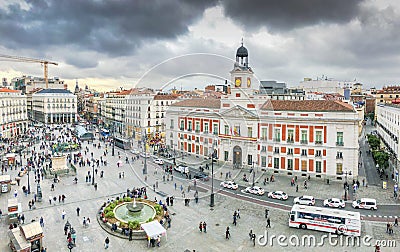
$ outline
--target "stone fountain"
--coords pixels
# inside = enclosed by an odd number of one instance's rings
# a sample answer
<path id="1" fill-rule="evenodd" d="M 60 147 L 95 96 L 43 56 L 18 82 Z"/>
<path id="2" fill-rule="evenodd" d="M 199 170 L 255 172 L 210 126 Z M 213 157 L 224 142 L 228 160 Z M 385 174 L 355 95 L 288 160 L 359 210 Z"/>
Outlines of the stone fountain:
<path id="1" fill-rule="evenodd" d="M 145 206 L 141 203 L 136 204 L 136 200 L 134 197 L 133 202 L 134 203 L 127 203 L 126 206 L 127 210 L 128 208 L 129 213 L 135 213 L 140 212 L 143 208 Z"/>

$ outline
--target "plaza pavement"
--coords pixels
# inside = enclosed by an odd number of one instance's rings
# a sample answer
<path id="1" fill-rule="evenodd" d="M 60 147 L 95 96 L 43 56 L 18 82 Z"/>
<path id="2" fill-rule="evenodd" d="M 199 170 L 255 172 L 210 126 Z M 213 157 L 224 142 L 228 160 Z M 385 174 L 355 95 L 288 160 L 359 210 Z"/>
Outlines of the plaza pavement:
<path id="1" fill-rule="evenodd" d="M 77 231 L 77 247 L 71 251 L 102 251 L 105 237 L 110 236 L 110 247 L 108 251 L 143 251 L 160 249 L 164 251 L 185 251 L 186 249 L 200 251 L 263 251 L 271 248 L 258 246 L 254 248 L 248 238 L 248 233 L 251 228 L 257 235 L 264 232 L 265 228 L 264 207 L 255 204 L 216 194 L 216 206 L 210 209 L 208 196 L 210 192 L 200 191 L 200 201 L 196 205 L 192 200 L 189 207 L 184 206 L 183 201 L 179 199 L 181 195 L 179 188 L 182 184 L 187 193 L 188 180 L 175 176 L 173 181 L 162 181 L 162 174 L 158 167 L 158 174 L 154 174 L 156 165 L 150 162 L 146 182 L 142 173 L 142 165 L 141 160 L 130 165 L 126 165 L 122 157 L 123 167 L 117 168 L 118 152 L 123 156 L 124 152 L 115 147 L 115 156 L 111 158 L 111 148 L 107 147 L 109 152 L 107 158 L 108 166 L 100 169 L 105 171 L 104 178 L 96 176 L 97 190 L 84 182 L 89 167 L 78 168 L 78 184 L 73 184 L 73 177 L 61 177 L 61 182 L 56 184 L 55 192 L 50 191 L 51 181 L 47 179 L 41 182 L 43 193 L 43 201 L 36 203 L 37 209 L 28 211 L 28 200 L 32 199 L 33 195 L 24 196 L 21 189 L 27 182 L 27 175 L 22 177 L 20 186 L 13 185 L 10 192 L 0 196 L 0 206 L 4 214 L 7 204 L 7 199 L 13 197 L 13 190 L 18 187 L 18 199 L 22 204 L 26 222 L 35 219 L 37 222 L 42 215 L 45 221 L 44 234 L 44 246 L 50 251 L 68 251 L 63 229 L 65 222 L 61 218 L 62 209 L 67 212 L 67 219 Z M 111 236 L 99 227 L 95 217 L 100 205 L 109 198 L 119 196 L 129 188 L 142 186 L 147 183 L 149 199 L 162 197 L 158 193 L 173 195 L 177 198 L 173 207 L 169 208 L 172 214 L 172 226 L 168 231 L 168 240 L 162 239 L 162 244 L 160 248 L 146 248 L 146 241 L 130 241 Z M 269 234 L 287 234 L 309 234 L 310 232 L 291 228 L 287 227 L 288 212 L 279 210 L 270 209 L 272 229 Z M 387 238 L 384 223 L 363 223 L 363 230 L 377 239 Z M 320 251 L 328 249 L 330 251 L 347 251 L 340 248 L 327 245 L 327 248 L 284 248 L 273 246 L 274 251 Z M 7 247 L 8 241 L 7 233 L 8 229 L 3 216 L 0 226 L 0 251 L 9 251 Z M 48 195 L 57 196 L 64 193 L 67 197 L 65 203 L 48 204 Z M 241 211 L 241 216 L 236 227 L 232 225 L 232 214 L 238 207 Z M 207 221 L 208 232 L 206 234 L 198 232 L 198 225 L 200 221 Z M 82 216 L 89 217 L 92 221 L 88 228 L 82 228 Z M 225 240 L 225 228 L 230 225 L 231 235 L 231 240 Z M 99 158 L 103 151 L 95 149 L 94 158 Z M 395 235 L 389 237 L 398 240 L 400 230 L 396 228 Z M 152 192 L 152 185 L 158 181 L 157 193 Z M 31 190 L 34 191 L 36 187 L 31 173 Z M 93 144 L 83 143 L 83 149 L 87 146 L 93 151 Z M 80 217 L 76 217 L 76 209 L 79 205 L 81 210 Z M 348 251 L 365 251 L 365 248 L 352 248 Z M 125 179 L 119 179 L 118 173 L 124 171 Z M 14 179 L 18 173 L 14 170 L 9 172 Z M 323 233 L 311 232 L 320 238 Z M 178 189 L 174 190 L 174 183 L 177 183 Z M 85 156 L 89 157 L 90 152 Z M 281 179 L 278 179 L 276 186 Z"/>

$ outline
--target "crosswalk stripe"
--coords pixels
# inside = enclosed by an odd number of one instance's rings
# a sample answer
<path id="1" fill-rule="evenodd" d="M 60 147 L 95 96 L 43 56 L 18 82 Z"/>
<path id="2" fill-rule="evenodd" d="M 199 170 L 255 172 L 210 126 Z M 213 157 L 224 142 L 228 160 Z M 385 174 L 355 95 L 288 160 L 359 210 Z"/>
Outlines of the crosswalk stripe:
<path id="1" fill-rule="evenodd" d="M 392 218 L 392 216 L 389 216 L 389 218 Z"/>
<path id="2" fill-rule="evenodd" d="M 375 215 L 373 215 L 373 217 L 378 217 Z"/>

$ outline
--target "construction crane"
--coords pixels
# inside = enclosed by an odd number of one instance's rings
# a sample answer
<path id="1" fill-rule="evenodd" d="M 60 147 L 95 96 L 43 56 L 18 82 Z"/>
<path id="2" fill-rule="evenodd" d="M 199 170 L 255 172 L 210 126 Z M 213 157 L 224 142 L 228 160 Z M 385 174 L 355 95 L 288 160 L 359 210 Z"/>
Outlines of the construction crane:
<path id="1" fill-rule="evenodd" d="M 57 65 L 58 65 L 58 63 L 49 61 L 47 60 L 31 58 L 25 57 L 15 56 L 0 54 L 0 58 L 2 58 L 2 61 L 22 62 L 35 63 L 41 63 L 44 67 L 44 77 L 46 89 L 48 89 L 48 64 Z"/>

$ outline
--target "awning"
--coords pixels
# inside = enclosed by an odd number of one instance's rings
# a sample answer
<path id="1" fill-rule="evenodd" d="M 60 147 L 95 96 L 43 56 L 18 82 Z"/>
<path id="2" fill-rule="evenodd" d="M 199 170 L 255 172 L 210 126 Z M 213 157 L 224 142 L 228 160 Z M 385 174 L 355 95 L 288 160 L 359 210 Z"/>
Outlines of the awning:
<path id="1" fill-rule="evenodd" d="M 145 223 L 141 224 L 141 228 L 146 232 L 147 236 L 154 239 L 155 238 L 159 235 L 163 236 L 164 234 L 166 237 L 166 229 L 157 221 L 151 221 L 153 222 Z"/>

